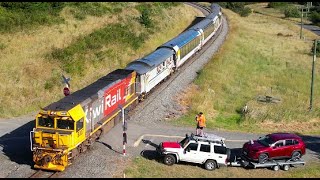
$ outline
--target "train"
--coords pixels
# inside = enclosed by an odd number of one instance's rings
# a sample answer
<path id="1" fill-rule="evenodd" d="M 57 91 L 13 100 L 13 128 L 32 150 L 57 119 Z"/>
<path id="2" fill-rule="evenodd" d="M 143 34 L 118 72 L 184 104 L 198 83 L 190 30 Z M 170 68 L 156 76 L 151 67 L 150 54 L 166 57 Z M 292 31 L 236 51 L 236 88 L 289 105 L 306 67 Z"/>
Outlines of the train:
<path id="1" fill-rule="evenodd" d="M 221 7 L 217 4 L 213 3 L 211 6 L 211 13 L 205 17 L 199 22 L 186 30 L 174 38 L 158 47 L 151 53 L 143 57 L 130 62 L 124 69 L 117 69 L 102 77 L 91 84 L 41 109 L 35 118 L 35 126 L 30 133 L 30 139 L 31 149 L 33 156 L 34 168 L 37 169 L 57 171 L 64 171 L 66 167 L 70 165 L 77 156 L 88 149 L 102 134 L 108 131 L 120 122 L 122 110 L 130 111 L 136 107 L 141 101 L 145 99 L 150 92 L 174 73 L 182 66 L 214 36 L 218 34 L 218 30 L 222 28 L 222 16 Z"/>

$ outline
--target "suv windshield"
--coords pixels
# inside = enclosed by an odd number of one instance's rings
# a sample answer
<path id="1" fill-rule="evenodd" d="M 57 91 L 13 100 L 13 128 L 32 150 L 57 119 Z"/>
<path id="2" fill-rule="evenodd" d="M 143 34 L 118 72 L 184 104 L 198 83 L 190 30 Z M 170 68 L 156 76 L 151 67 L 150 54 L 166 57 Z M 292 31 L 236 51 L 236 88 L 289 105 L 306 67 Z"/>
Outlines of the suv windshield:
<path id="1" fill-rule="evenodd" d="M 268 136 L 266 136 L 261 138 L 260 138 L 256 141 L 259 141 L 257 142 L 265 146 L 269 146 L 275 142 Z"/>

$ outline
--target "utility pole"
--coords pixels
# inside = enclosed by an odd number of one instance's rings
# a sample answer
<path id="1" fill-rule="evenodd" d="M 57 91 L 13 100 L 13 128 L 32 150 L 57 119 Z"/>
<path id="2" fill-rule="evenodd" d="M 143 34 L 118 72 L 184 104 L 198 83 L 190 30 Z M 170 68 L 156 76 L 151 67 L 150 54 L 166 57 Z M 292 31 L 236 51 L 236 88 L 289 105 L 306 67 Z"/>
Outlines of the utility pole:
<path id="1" fill-rule="evenodd" d="M 313 91 L 314 77 L 315 65 L 316 55 L 317 45 L 317 41 L 315 38 L 314 43 L 314 47 L 313 56 L 312 71 L 311 83 L 311 87 L 310 102 L 309 111 L 312 111 L 313 97 Z"/>
<path id="2" fill-rule="evenodd" d="M 306 5 L 302 5 L 301 8 L 301 22 L 300 35 L 300 39 L 303 39 L 303 33 L 302 35 L 303 25 L 303 13 L 306 13 L 305 14 L 306 19 L 308 14 L 310 11 L 311 6 L 312 8 L 312 2 L 307 2 L 306 7 L 304 6 Z M 304 12 L 304 8 L 306 11 Z"/>
<path id="3" fill-rule="evenodd" d="M 304 38 L 302 36 L 303 20 L 303 12 L 304 6 L 302 6 L 301 9 L 301 24 L 300 35 L 300 39 Z"/>

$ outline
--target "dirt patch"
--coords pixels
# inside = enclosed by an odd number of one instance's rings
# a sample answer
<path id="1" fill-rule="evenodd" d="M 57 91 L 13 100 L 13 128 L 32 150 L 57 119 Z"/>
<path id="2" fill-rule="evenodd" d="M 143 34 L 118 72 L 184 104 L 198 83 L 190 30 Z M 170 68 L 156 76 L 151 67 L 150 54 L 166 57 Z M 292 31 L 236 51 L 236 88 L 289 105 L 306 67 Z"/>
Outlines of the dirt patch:
<path id="1" fill-rule="evenodd" d="M 175 102 L 177 102 L 182 108 L 182 112 L 184 113 L 189 112 L 187 111 L 191 108 L 190 106 L 192 99 L 193 96 L 191 95 L 198 93 L 199 89 L 198 85 L 192 84 L 186 88 L 182 93 L 177 95 L 175 98 Z"/>

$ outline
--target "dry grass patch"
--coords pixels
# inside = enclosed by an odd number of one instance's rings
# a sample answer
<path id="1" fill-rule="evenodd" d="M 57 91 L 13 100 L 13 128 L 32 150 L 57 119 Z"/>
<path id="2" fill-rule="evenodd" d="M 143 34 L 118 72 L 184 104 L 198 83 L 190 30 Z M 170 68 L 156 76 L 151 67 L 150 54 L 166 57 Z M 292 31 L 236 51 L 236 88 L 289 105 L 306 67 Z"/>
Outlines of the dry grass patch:
<path id="1" fill-rule="evenodd" d="M 0 117 L 10 117 L 17 116 L 28 113 L 32 111 L 36 111 L 41 107 L 45 106 L 63 97 L 62 90 L 63 84 L 58 80 L 63 72 L 60 66 L 57 62 L 48 62 L 46 55 L 50 53 L 54 48 L 63 48 L 67 47 L 76 39 L 81 36 L 87 35 L 111 23 L 120 22 L 133 21 L 131 18 L 140 16 L 138 12 L 134 7 L 138 3 L 130 2 L 127 6 L 128 10 L 122 12 L 118 15 L 107 15 L 100 17 L 87 16 L 84 20 L 80 21 L 74 18 L 70 13 L 70 9 L 66 8 L 61 12 L 61 16 L 65 17 L 66 23 L 52 26 L 41 26 L 37 29 L 26 32 L 20 32 L 12 34 L 0 34 L 0 42 L 3 47 L 0 51 L 2 55 L 0 59 L 1 66 L 0 69 L 0 85 L 1 89 L 0 94 Z M 76 76 L 71 77 L 72 91 L 75 91 L 91 83 L 100 77 L 117 68 L 123 68 L 129 62 L 151 52 L 155 48 L 183 31 L 194 19 L 194 17 L 202 14 L 198 10 L 186 5 L 182 5 L 164 10 L 164 15 L 167 18 L 163 20 L 155 18 L 154 20 L 163 23 L 157 31 L 152 35 L 149 38 L 141 48 L 136 51 L 124 48 L 120 45 L 109 45 L 102 48 L 102 52 L 105 50 L 111 50 L 116 54 L 114 58 L 105 58 L 102 53 L 100 58 L 103 63 L 94 65 L 90 64 L 85 64 L 86 70 L 86 77 Z M 93 52 L 88 52 L 83 58 L 91 58 L 94 56 Z M 135 23 L 135 32 L 139 33 L 138 23 Z M 54 86 L 48 90 L 44 89 L 47 86 Z"/>
<path id="2" fill-rule="evenodd" d="M 276 123 L 272 121 L 268 120 L 259 123 L 258 126 L 259 127 L 263 127 L 262 130 L 264 129 L 268 131 L 265 132 L 283 132 L 281 131 L 290 132 L 296 132 L 298 131 L 303 134 L 307 134 L 311 132 L 318 134 L 320 133 L 320 120 L 318 119 L 313 119 L 307 122 L 305 120 L 290 122 L 278 122 Z"/>
<path id="3" fill-rule="evenodd" d="M 207 65 L 195 81 L 195 84 L 199 86 L 200 91 L 190 95 L 192 99 L 188 105 L 191 108 L 187 115 L 178 120 L 178 124 L 184 121 L 191 124 L 193 112 L 203 111 L 207 114 L 213 113 L 207 117 L 208 122 L 213 122 L 206 127 L 209 128 L 222 128 L 231 130 L 256 131 L 261 131 L 264 129 L 258 128 L 263 122 L 269 121 L 284 126 L 290 122 L 296 122 L 295 125 L 302 122 L 307 122 L 319 116 L 320 98 L 314 98 L 313 106 L 315 110 L 308 112 L 309 103 L 312 54 L 309 52 L 312 46 L 312 42 L 300 40 L 300 27 L 288 20 L 272 16 L 268 16 L 254 13 L 247 17 L 241 17 L 230 10 L 224 9 L 223 13 L 227 15 L 229 21 L 230 29 L 228 37 L 221 50 Z M 259 103 L 256 97 L 265 95 L 276 97 L 281 99 L 281 103 Z M 300 126 L 299 131 L 305 133 L 310 130 L 314 133 L 319 124 L 310 123 L 310 125 Z M 251 111 L 248 115 L 243 116 L 241 110 L 245 104 L 248 104 Z M 303 34 L 309 39 L 313 39 L 317 37 L 313 32 L 307 32 Z M 316 79 L 314 89 L 320 89 L 320 81 Z M 320 97 L 320 91 L 314 91 L 314 97 Z M 294 128 L 294 124 L 287 129 Z M 270 126 L 270 131 L 275 130 Z M 284 36 L 279 36 L 280 32 Z M 317 69 L 315 73 L 320 73 Z"/>

